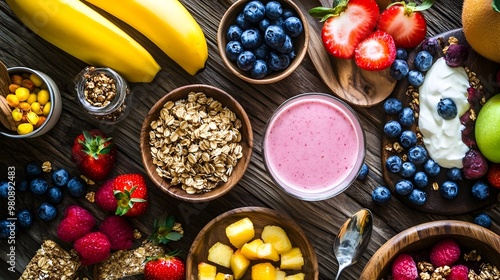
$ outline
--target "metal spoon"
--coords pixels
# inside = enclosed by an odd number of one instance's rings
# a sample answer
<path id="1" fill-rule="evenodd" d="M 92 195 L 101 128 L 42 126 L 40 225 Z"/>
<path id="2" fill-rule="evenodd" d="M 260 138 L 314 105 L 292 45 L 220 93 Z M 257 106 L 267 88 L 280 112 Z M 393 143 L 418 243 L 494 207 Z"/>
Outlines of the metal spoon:
<path id="1" fill-rule="evenodd" d="M 362 209 L 356 213 L 344 223 L 339 232 L 333 246 L 333 250 L 339 264 L 339 268 L 335 280 L 338 280 L 343 269 L 357 262 L 365 250 L 371 237 L 373 221 L 372 220 L 372 215 L 369 209 Z"/>

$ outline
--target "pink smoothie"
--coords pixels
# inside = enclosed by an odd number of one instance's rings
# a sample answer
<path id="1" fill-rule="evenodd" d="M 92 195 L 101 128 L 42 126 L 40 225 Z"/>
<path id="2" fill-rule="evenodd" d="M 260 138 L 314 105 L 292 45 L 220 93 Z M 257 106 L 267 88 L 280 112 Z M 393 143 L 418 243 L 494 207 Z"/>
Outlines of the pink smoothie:
<path id="1" fill-rule="evenodd" d="M 337 194 L 346 188 L 357 174 L 364 158 L 364 136 L 356 116 L 343 104 L 328 95 L 312 94 L 307 94 L 291 99 L 280 107 L 270 120 L 267 128 L 263 147 L 267 168 L 277 183 L 293 194 L 300 197 L 300 193 L 305 193 L 323 195 L 320 199 L 330 197 Z"/>

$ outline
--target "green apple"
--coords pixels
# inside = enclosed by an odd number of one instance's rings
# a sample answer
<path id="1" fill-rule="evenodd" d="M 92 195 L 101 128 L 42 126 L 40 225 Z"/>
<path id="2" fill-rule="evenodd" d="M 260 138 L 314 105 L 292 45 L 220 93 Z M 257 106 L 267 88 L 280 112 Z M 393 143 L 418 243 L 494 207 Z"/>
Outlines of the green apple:
<path id="1" fill-rule="evenodd" d="M 500 163 L 500 94 L 497 94 L 492 97 L 484 104 L 477 117 L 475 127 L 475 136 L 478 147 L 482 154 L 489 160 L 496 163 Z"/>

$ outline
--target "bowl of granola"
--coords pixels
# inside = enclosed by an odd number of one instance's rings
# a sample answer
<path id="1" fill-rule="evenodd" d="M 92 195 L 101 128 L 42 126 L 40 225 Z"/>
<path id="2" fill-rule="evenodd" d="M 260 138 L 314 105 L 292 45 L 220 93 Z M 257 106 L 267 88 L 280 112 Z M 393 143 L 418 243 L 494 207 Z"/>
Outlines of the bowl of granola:
<path id="1" fill-rule="evenodd" d="M 364 268 L 359 279 L 363 280 L 384 279 L 397 279 L 401 272 L 405 271 L 415 277 L 414 279 L 450 279 L 450 274 L 457 275 L 461 274 L 474 275 L 495 275 L 499 277 L 500 260 L 499 256 L 500 250 L 500 238 L 496 233 L 478 225 L 468 222 L 453 220 L 441 220 L 420 224 L 405 230 L 394 236 L 378 249 Z M 497 279 L 495 278 L 467 278 L 471 279 Z"/>
<path id="2" fill-rule="evenodd" d="M 218 88 L 209 85 L 195 84 L 177 88 L 165 95 L 151 108 L 144 121 L 141 129 L 140 142 L 143 164 L 148 175 L 155 184 L 166 193 L 180 200 L 191 202 L 204 202 L 212 200 L 223 195 L 229 191 L 239 182 L 247 168 L 251 158 L 253 143 L 253 135 L 250 121 L 243 107 L 228 93 Z"/>

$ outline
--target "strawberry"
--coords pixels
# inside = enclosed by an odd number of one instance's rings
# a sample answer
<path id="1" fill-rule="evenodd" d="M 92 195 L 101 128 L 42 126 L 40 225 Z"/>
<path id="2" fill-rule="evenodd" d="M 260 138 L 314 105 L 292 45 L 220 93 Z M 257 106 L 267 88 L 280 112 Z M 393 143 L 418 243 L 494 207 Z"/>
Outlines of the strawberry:
<path id="1" fill-rule="evenodd" d="M 106 260 L 110 254 L 111 245 L 106 235 L 100 232 L 91 232 L 77 240 L 75 242 L 73 246 L 77 252 L 81 261 L 82 265 L 86 266 L 94 264 Z"/>
<path id="2" fill-rule="evenodd" d="M 131 216 L 138 216 L 144 214 L 146 211 L 148 203 L 147 199 L 148 193 L 146 182 L 143 176 L 139 174 L 123 174 L 116 177 L 113 182 L 113 191 L 115 198 L 117 201 L 117 209 L 115 214 L 122 216 L 122 215 Z"/>
<path id="3" fill-rule="evenodd" d="M 500 188 L 500 163 L 492 163 L 489 167 L 487 174 L 487 179 L 489 183 L 493 186 L 497 188 Z"/>
<path id="4" fill-rule="evenodd" d="M 79 206 L 75 205 L 71 205 L 66 208 L 64 216 L 57 228 L 57 234 L 60 239 L 65 242 L 72 242 L 82 237 L 90 232 L 95 227 L 96 223 L 94 216 L 85 209 Z"/>
<path id="5" fill-rule="evenodd" d="M 144 279 L 149 280 L 161 280 L 159 279 L 180 280 L 185 279 L 185 264 L 179 257 L 166 255 L 162 257 L 158 257 L 147 260 L 144 270 Z"/>
<path id="6" fill-rule="evenodd" d="M 379 8 L 375 0 L 334 0 L 333 8 L 321 7 L 317 7 L 308 11 L 310 15 L 317 18 L 321 18 L 323 25 L 321 33 L 324 46 L 329 53 L 335 57 L 348 59 L 353 57 L 354 53 L 355 47 L 370 34 L 371 34 L 377 23 L 379 16 Z"/>
<path id="7" fill-rule="evenodd" d="M 95 193 L 95 203 L 103 210 L 111 212 L 116 212 L 117 206 L 117 202 L 114 195 L 113 190 L 113 183 L 114 179 L 109 179 L 102 184 L 100 188 L 99 187 Z"/>
<path id="8" fill-rule="evenodd" d="M 355 62 L 359 68 L 372 71 L 376 71 L 385 69 L 391 66 L 395 59 L 396 55 L 396 47 L 392 36 L 382 31 L 376 31 L 356 46 L 355 53 Z"/>
<path id="9" fill-rule="evenodd" d="M 99 129 L 94 129 L 89 131 L 84 131 L 74 139 L 72 150 L 72 160 L 76 163 L 83 175 L 94 181 L 102 181 L 109 173 L 114 165 L 116 154 L 116 149 L 112 140 L 112 138 L 107 138 Z"/>
<path id="10" fill-rule="evenodd" d="M 433 5 L 434 0 L 424 0 L 421 5 L 417 6 L 416 3 L 412 2 L 407 3 L 403 1 L 390 4 L 381 14 L 377 26 L 377 30 L 382 30 L 393 36 L 396 46 L 403 48 L 413 48 L 423 41 L 426 35 L 427 27 L 425 19 L 421 11 L 428 9 Z"/>

